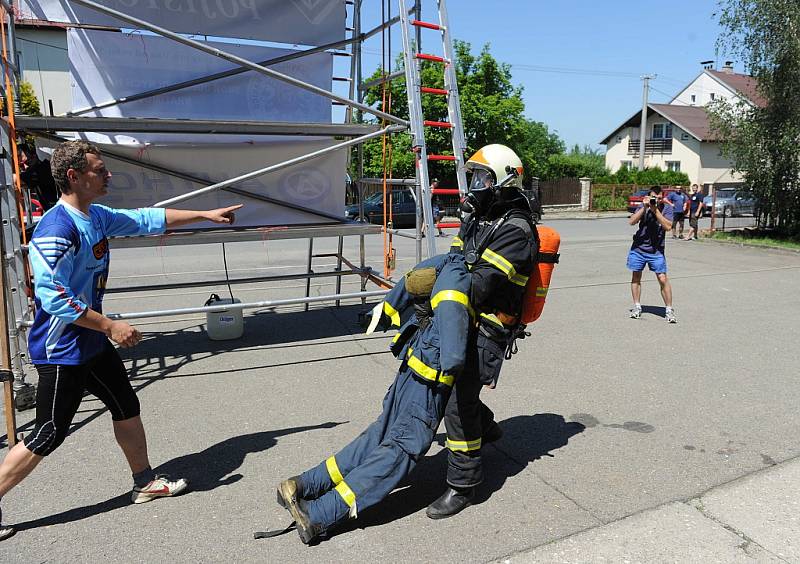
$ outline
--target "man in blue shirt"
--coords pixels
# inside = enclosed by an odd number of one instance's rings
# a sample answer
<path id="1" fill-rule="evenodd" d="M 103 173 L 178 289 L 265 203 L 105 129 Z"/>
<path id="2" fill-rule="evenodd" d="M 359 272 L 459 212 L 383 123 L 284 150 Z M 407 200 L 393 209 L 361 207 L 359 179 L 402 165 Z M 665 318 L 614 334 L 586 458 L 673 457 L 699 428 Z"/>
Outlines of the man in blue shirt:
<path id="1" fill-rule="evenodd" d="M 138 400 L 131 386 L 122 360 L 110 341 L 122 347 L 134 346 L 143 338 L 138 330 L 124 321 L 112 320 L 102 314 L 102 302 L 109 270 L 109 237 L 162 233 L 168 228 L 201 221 L 230 224 L 234 222 L 234 213 L 241 205 L 205 211 L 147 208 L 135 210 L 118 210 L 91 203 L 107 194 L 111 174 L 105 166 L 98 148 L 84 141 L 63 142 L 54 152 L 51 161 L 53 177 L 62 194 L 57 204 L 43 216 L 30 241 L 29 258 L 34 278 L 36 314 L 29 336 L 29 353 L 39 375 L 35 428 L 8 453 L 0 468 L 0 498 L 20 482 L 49 454 L 63 442 L 86 390 L 97 396 L 112 414 L 114 433 L 133 473 L 132 502 L 138 504 L 162 497 L 174 496 L 186 490 L 188 483 L 185 479 L 171 480 L 165 475 L 156 475 L 150 465 Z M 14 528 L 0 526 L 0 540 L 14 534 Z"/>
<path id="2" fill-rule="evenodd" d="M 704 196 L 702 191 L 697 184 L 693 184 L 691 188 L 691 193 L 688 204 L 689 210 L 689 217 L 690 231 L 687 240 L 697 240 L 699 233 L 699 219 L 703 216 L 704 208 L 703 198 Z"/>
<path id="3" fill-rule="evenodd" d="M 683 239 L 683 234 L 685 222 L 685 215 L 688 198 L 681 187 L 677 187 L 678 190 L 669 194 L 666 199 L 668 203 L 672 205 L 673 216 L 672 225 L 672 239 L 678 238 Z M 680 227 L 676 236 L 676 227 Z"/>
<path id="4" fill-rule="evenodd" d="M 641 281 L 643 269 L 646 264 L 651 271 L 655 272 L 661 288 L 661 292 L 666 308 L 666 320 L 670 323 L 677 322 L 672 306 L 672 288 L 667 276 L 667 266 L 664 253 L 665 247 L 665 234 L 672 226 L 672 206 L 663 204 L 660 186 L 653 186 L 643 200 L 643 206 L 629 218 L 629 225 L 638 225 L 627 260 L 628 269 L 632 271 L 631 290 L 634 304 L 630 311 L 630 318 L 639 319 L 642 311 L 640 300 L 641 296 Z"/>

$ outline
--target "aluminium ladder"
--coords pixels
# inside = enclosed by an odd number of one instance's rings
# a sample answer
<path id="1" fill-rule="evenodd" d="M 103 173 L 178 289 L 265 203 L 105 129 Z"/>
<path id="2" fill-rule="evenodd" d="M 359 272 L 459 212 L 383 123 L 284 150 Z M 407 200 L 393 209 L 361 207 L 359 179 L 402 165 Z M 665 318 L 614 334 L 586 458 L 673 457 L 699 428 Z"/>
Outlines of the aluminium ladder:
<path id="1" fill-rule="evenodd" d="M 455 164 L 459 195 L 465 195 L 467 186 L 466 181 L 464 154 L 466 150 L 454 63 L 454 55 L 445 0 L 437 0 L 439 23 L 432 23 L 409 18 L 405 0 L 399 0 L 406 84 L 409 110 L 409 119 L 412 138 L 412 148 L 415 154 L 416 166 L 416 179 L 419 186 L 422 203 L 423 220 L 427 226 L 428 235 L 427 240 L 429 257 L 436 255 L 430 183 L 428 168 L 428 161 L 450 161 Z M 419 45 L 412 44 L 411 33 L 412 26 L 437 31 L 441 34 L 443 56 L 419 53 Z M 445 128 L 451 131 L 453 155 L 428 154 L 425 139 L 425 127 Z M 447 122 L 425 120 L 422 114 L 422 94 L 446 96 L 449 117 Z M 444 89 L 422 86 L 420 78 L 420 59 L 442 64 L 444 68 Z"/>

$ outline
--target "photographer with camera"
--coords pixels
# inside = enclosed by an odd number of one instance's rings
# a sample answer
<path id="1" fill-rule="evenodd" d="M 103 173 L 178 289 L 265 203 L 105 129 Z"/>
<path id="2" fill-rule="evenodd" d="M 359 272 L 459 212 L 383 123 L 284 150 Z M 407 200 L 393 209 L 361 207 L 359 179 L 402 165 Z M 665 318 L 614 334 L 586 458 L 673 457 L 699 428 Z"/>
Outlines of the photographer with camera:
<path id="1" fill-rule="evenodd" d="M 642 311 L 640 300 L 642 273 L 646 264 L 655 273 L 660 285 L 662 297 L 666 307 L 665 319 L 670 323 L 676 323 L 677 321 L 672 305 L 672 288 L 667 276 L 667 266 L 664 252 L 666 231 L 672 229 L 673 205 L 664 206 L 660 186 L 653 186 L 643 200 L 641 208 L 630 217 L 629 225 L 638 225 L 627 260 L 627 268 L 632 271 L 631 290 L 634 304 L 630 311 L 630 318 L 639 319 Z"/>

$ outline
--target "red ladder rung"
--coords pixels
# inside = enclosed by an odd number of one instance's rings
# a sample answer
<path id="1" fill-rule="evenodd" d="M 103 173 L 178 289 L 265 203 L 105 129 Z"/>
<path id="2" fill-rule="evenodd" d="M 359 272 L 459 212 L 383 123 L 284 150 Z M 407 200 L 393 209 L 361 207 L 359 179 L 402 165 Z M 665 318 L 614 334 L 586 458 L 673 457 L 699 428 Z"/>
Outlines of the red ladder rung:
<path id="1" fill-rule="evenodd" d="M 437 195 L 460 195 L 460 191 L 456 188 L 435 188 L 431 190 L 432 194 Z"/>
<path id="2" fill-rule="evenodd" d="M 445 63 L 448 61 L 442 57 L 434 55 L 428 54 L 420 53 L 415 55 L 416 58 L 419 59 L 427 60 L 435 62 Z"/>
<path id="3" fill-rule="evenodd" d="M 455 161 L 456 157 L 452 155 L 428 155 L 428 160 L 435 161 Z"/>
<path id="4" fill-rule="evenodd" d="M 440 121 L 424 120 L 423 123 L 424 126 L 432 127 L 447 128 L 452 128 L 453 124 L 449 122 Z"/>
<path id="5" fill-rule="evenodd" d="M 454 222 L 449 222 L 447 223 L 441 222 L 435 225 L 440 229 L 445 228 L 460 228 L 462 224 L 459 221 L 458 223 Z"/>
<path id="6" fill-rule="evenodd" d="M 435 30 L 440 30 L 443 28 L 439 24 L 431 23 L 418 20 L 411 20 L 411 25 L 425 28 Z"/>
<path id="7" fill-rule="evenodd" d="M 449 91 L 445 89 L 434 88 L 428 87 L 421 87 L 420 90 L 423 93 L 440 95 L 444 95 L 445 96 L 449 94 Z"/>

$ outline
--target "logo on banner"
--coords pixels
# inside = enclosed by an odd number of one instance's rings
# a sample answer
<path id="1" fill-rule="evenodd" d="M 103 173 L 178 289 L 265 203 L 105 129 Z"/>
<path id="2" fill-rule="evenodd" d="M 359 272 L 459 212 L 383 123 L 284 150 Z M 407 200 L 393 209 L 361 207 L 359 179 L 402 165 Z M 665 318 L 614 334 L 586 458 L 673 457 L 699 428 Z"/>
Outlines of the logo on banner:
<path id="1" fill-rule="evenodd" d="M 291 0 L 295 6 L 311 24 L 317 25 L 325 19 L 332 10 L 340 6 L 340 0 Z"/>
<path id="2" fill-rule="evenodd" d="M 302 205 L 319 202 L 327 197 L 331 190 L 331 184 L 329 178 L 319 170 L 315 169 L 304 169 L 290 172 L 283 177 L 280 184 L 282 191 L 288 200 Z"/>
<path id="3" fill-rule="evenodd" d="M 270 119 L 284 121 L 299 121 L 303 122 L 326 121 L 325 109 L 329 107 L 324 98 L 290 85 L 261 76 L 251 77 L 247 86 L 246 96 L 249 112 L 253 119 Z M 303 80 L 308 80 L 305 76 L 292 75 Z"/>

